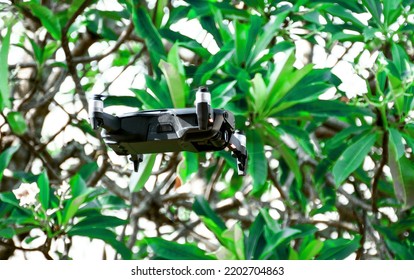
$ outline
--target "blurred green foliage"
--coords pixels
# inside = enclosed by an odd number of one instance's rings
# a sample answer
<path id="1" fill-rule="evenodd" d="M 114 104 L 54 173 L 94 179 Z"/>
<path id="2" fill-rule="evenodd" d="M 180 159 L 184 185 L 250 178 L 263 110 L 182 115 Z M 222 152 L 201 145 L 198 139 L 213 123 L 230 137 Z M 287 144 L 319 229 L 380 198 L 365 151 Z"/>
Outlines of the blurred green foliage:
<path id="1" fill-rule="evenodd" d="M 45 5 L 33 0 L 0 5 L 2 35 L 0 49 L 0 181 L 5 186 L 0 194 L 0 245 L 24 250 L 23 246 L 5 242 L 17 236 L 27 245 L 37 238 L 29 233 L 40 228 L 47 240 L 38 248 L 47 257 L 69 258 L 70 245 L 65 252 L 53 251 L 52 242 L 77 236 L 101 239 L 123 258 L 186 259 L 343 259 L 351 256 L 361 259 L 414 259 L 414 164 L 413 160 L 414 138 L 413 110 L 414 102 L 414 0 L 259 1 L 157 1 L 119 0 L 118 10 L 107 9 L 97 1 L 47 1 Z M 53 105 L 69 111 L 67 104 L 61 101 L 66 96 L 84 102 L 101 75 L 100 60 L 112 57 L 112 68 L 124 70 L 141 62 L 144 87 L 132 87 L 127 94 L 109 94 L 105 101 L 107 107 L 123 105 L 140 109 L 193 107 L 195 88 L 207 84 L 212 94 L 213 106 L 227 109 L 236 115 L 237 128 L 246 133 L 249 156 L 248 177 L 238 178 L 232 158 L 225 153 L 184 154 L 149 155 L 139 173 L 132 175 L 128 188 L 120 187 L 130 175 L 123 167 L 111 162 L 101 138 L 80 115 L 86 108 L 67 114 L 70 126 L 78 128 L 87 140 L 74 139 L 80 152 L 65 156 L 70 143 L 66 142 L 54 152 L 50 148 L 63 129 L 52 137 L 44 135 L 42 127 Z M 352 97 L 343 90 L 344 77 L 338 74 L 344 62 L 367 84 Z M 39 189 L 33 203 L 23 205 L 11 190 L 31 185 Z M 20 66 L 5 63 L 16 49 L 22 49 L 27 56 Z M 157 237 L 149 237 L 138 223 L 142 217 L 155 224 Z M 180 184 L 197 185 L 201 182 L 204 195 L 195 195 L 189 191 L 180 192 Z M 18 74 L 26 68 L 32 69 L 28 90 L 19 88 L 24 79 Z M 93 55 L 89 48 L 100 43 L 108 47 L 101 54 Z M 200 35 L 190 37 L 176 27 L 199 29 Z M 75 82 L 68 93 L 61 85 L 66 78 Z M 70 157 L 80 160 L 75 167 L 62 164 Z M 20 159 L 18 148 L 23 146 L 31 158 Z M 96 152 L 86 152 L 86 146 L 94 141 Z M 32 166 L 35 158 L 39 159 L 42 172 Z M 199 227 L 213 235 L 208 238 L 199 233 Z M 159 231 L 164 224 L 172 228 L 167 233 Z M 336 57 L 334 48 L 340 48 L 343 54 Z M 337 61 L 320 66 L 323 59 Z M 14 174 L 3 178 L 6 168 Z M 110 89 L 111 82 L 106 82 L 104 94 Z M 368 58 L 374 62 L 366 67 Z M 112 172 L 120 177 L 106 176 Z M 321 49 L 326 57 L 316 53 Z"/>

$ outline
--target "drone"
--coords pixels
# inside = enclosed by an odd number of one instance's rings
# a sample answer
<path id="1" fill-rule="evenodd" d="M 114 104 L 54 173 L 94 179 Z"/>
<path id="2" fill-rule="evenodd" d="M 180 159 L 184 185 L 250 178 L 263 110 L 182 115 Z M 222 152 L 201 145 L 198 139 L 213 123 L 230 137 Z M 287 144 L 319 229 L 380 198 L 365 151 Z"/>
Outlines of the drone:
<path id="1" fill-rule="evenodd" d="M 245 175 L 247 166 L 246 136 L 235 129 L 235 118 L 231 112 L 221 109 L 213 109 L 211 105 L 211 95 L 207 87 L 200 87 L 196 93 L 196 108 L 168 109 L 146 110 L 124 114 L 118 116 L 104 113 L 103 95 L 94 95 L 89 105 L 90 120 L 93 130 L 102 129 L 101 135 L 104 141 L 116 154 L 126 156 L 130 155 L 130 159 L 133 163 L 135 172 L 138 172 L 139 165 L 143 160 L 143 154 L 187 151 L 196 153 L 200 152 L 219 151 L 227 148 L 232 151 L 232 156 L 237 159 L 238 175 Z"/>

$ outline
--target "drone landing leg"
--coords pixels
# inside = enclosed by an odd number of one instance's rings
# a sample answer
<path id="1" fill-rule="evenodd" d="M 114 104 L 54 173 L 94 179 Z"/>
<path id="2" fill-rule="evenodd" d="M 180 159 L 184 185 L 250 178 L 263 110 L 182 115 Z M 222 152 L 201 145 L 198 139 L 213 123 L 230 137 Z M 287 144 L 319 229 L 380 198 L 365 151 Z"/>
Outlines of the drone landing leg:
<path id="1" fill-rule="evenodd" d="M 143 156 L 142 154 L 139 154 L 135 155 L 131 155 L 130 159 L 133 163 L 134 168 L 134 172 L 138 172 L 139 166 L 139 165 L 143 160 Z"/>

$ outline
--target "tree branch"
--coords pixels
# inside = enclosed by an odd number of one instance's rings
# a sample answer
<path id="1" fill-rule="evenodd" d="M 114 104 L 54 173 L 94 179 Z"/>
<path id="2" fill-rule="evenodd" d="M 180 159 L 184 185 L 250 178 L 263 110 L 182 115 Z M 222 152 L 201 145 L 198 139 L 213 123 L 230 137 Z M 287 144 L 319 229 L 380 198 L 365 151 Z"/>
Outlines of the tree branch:
<path id="1" fill-rule="evenodd" d="M 66 61 L 68 66 L 69 71 L 75 84 L 75 88 L 80 97 L 82 103 L 85 109 L 89 108 L 87 103 L 85 91 L 84 91 L 80 82 L 80 79 L 77 73 L 76 64 L 73 60 L 73 57 L 69 47 L 68 36 L 68 31 L 70 27 L 76 19 L 92 2 L 92 0 L 86 0 L 78 9 L 68 21 L 65 26 L 62 30 L 61 35 L 61 43 L 66 57 Z"/>
<path id="2" fill-rule="evenodd" d="M 377 202 L 378 192 L 378 186 L 381 176 L 383 173 L 383 169 L 386 164 L 387 164 L 388 160 L 388 143 L 389 135 L 388 130 L 384 130 L 383 132 L 382 145 L 382 157 L 379 165 L 376 171 L 373 179 L 372 188 L 372 210 L 375 214 L 376 213 L 378 212 L 378 208 L 376 202 Z"/>
<path id="3" fill-rule="evenodd" d="M 75 63 L 85 63 L 95 61 L 99 61 L 106 57 L 112 53 L 117 51 L 120 47 L 129 37 L 134 29 L 134 26 L 132 22 L 128 25 L 128 26 L 121 34 L 119 37 L 117 42 L 111 47 L 107 49 L 101 54 L 91 57 L 74 57 L 72 61 Z"/>
<path id="4" fill-rule="evenodd" d="M 270 167 L 269 163 L 267 164 L 268 170 L 268 178 L 271 181 L 278 191 L 282 199 L 286 201 L 288 198 L 287 194 L 284 191 L 278 181 L 276 177 L 273 173 L 273 171 Z"/>

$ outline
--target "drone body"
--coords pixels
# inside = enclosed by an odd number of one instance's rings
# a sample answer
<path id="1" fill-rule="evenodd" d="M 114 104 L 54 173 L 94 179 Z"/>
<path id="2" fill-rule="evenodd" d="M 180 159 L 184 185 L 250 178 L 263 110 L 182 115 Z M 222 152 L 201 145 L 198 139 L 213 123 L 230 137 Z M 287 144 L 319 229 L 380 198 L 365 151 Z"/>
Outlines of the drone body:
<path id="1" fill-rule="evenodd" d="M 227 147 L 233 152 L 233 156 L 237 158 L 238 175 L 245 175 L 247 159 L 246 142 L 245 136 L 235 131 L 235 120 L 232 113 L 221 109 L 212 109 L 210 105 L 210 94 L 206 88 L 200 88 L 196 96 L 196 108 L 148 110 L 116 116 L 103 112 L 103 102 L 100 96 L 95 96 L 90 108 L 90 116 L 93 129 L 103 128 L 102 136 L 106 144 L 112 148 L 119 155 L 130 155 L 134 165 L 134 170 L 137 171 L 143 154 L 186 151 L 193 152 L 216 151 L 222 150 Z"/>

